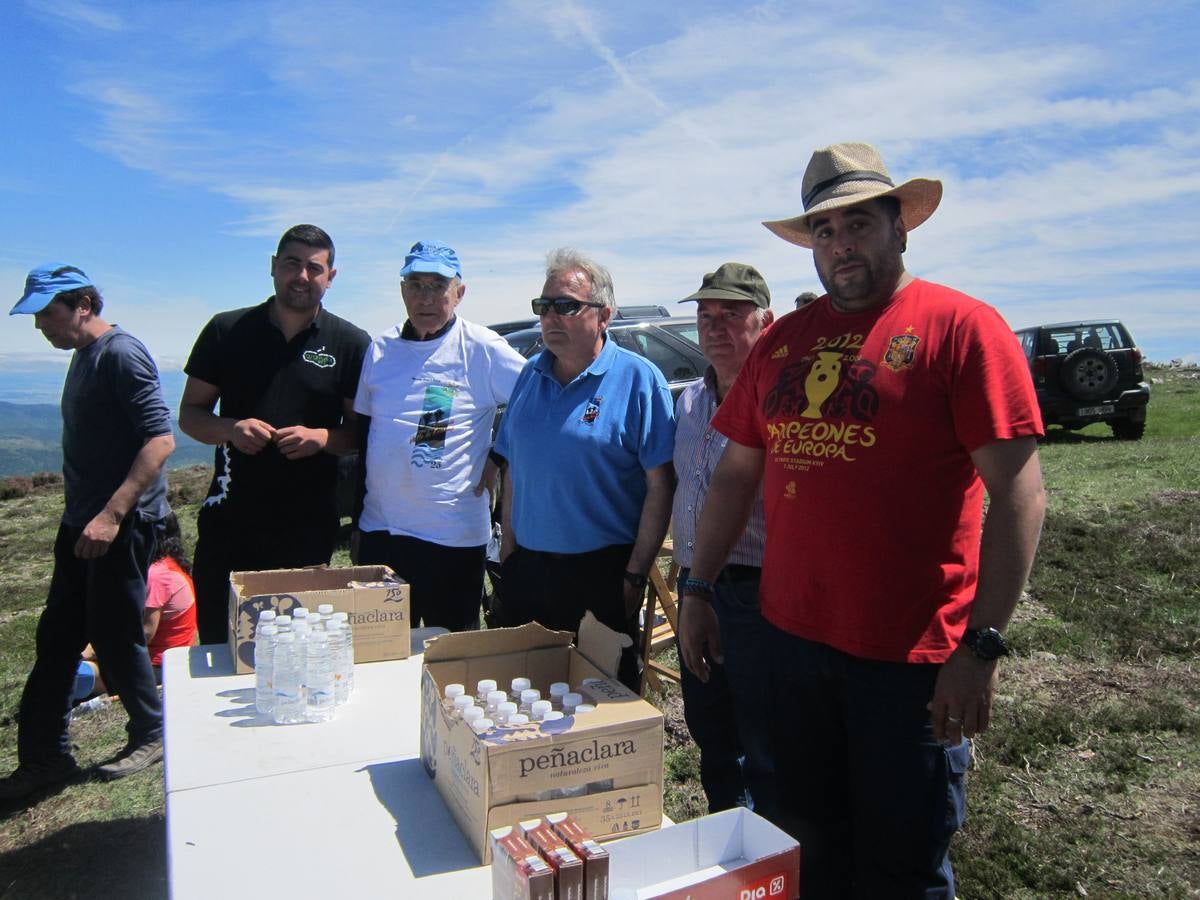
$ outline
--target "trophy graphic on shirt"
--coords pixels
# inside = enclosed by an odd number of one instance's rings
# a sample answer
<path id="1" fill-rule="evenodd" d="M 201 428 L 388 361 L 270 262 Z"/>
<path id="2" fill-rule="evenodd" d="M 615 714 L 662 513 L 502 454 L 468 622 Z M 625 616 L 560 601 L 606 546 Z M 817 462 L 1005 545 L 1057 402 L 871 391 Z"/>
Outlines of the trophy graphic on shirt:
<path id="1" fill-rule="evenodd" d="M 804 382 L 805 393 L 808 405 L 801 413 L 801 417 L 821 419 L 821 405 L 827 400 L 837 387 L 842 367 L 842 354 L 838 352 L 823 351 L 818 353 Z"/>

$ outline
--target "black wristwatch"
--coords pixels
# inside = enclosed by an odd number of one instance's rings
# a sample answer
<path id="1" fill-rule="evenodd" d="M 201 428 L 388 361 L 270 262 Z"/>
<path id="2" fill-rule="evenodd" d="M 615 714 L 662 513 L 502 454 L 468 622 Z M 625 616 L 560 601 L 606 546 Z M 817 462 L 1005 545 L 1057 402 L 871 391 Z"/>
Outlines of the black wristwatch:
<path id="1" fill-rule="evenodd" d="M 1009 655 L 1011 651 L 1001 632 L 994 628 L 989 627 L 981 629 L 968 629 L 964 632 L 962 643 L 969 647 L 978 658 L 984 661 L 994 661 L 1000 657 Z"/>
<path id="2" fill-rule="evenodd" d="M 644 590 L 648 582 L 647 576 L 628 571 L 625 571 L 623 575 L 625 581 L 638 590 Z"/>

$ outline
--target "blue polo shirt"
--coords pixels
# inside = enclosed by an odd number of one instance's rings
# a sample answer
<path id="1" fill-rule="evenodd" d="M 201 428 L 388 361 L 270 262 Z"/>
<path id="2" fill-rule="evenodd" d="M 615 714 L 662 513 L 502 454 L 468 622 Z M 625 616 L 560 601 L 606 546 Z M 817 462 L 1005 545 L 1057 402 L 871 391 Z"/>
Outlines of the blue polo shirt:
<path id="1" fill-rule="evenodd" d="M 547 349 L 529 362 L 519 376 L 501 423 L 495 451 L 509 462 L 513 484 L 513 527 L 518 545 L 529 549 L 563 553 L 582 553 L 610 545 L 634 543 L 646 492 L 645 471 L 672 461 L 674 437 L 673 401 L 662 374 L 653 364 L 606 339 L 598 357 L 568 385 L 560 385 L 552 370 L 556 358 Z"/>

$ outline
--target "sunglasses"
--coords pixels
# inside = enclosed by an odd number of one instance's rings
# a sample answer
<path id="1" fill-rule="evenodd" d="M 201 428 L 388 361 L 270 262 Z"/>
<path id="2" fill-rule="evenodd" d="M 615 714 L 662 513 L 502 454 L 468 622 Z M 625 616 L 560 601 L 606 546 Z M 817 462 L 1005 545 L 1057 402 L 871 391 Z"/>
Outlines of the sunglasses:
<path id="1" fill-rule="evenodd" d="M 538 297 L 531 301 L 532 311 L 539 317 L 546 315 L 553 311 L 558 315 L 568 317 L 578 315 L 584 307 L 601 308 L 605 305 L 599 302 L 583 301 L 567 297 L 550 298 Z"/>

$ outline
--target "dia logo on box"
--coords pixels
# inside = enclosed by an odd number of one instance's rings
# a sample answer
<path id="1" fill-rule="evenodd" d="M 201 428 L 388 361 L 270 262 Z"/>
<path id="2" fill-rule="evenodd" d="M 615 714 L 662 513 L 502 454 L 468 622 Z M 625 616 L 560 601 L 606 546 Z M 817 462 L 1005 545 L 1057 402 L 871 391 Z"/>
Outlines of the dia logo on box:
<path id="1" fill-rule="evenodd" d="M 768 876 L 756 883 L 743 887 L 739 894 L 739 900 L 766 900 L 766 898 L 782 895 L 786 889 L 786 877 L 784 873 Z"/>

